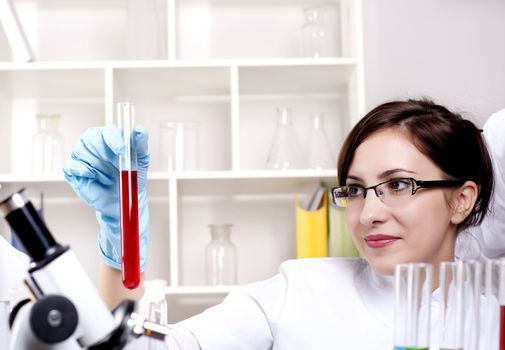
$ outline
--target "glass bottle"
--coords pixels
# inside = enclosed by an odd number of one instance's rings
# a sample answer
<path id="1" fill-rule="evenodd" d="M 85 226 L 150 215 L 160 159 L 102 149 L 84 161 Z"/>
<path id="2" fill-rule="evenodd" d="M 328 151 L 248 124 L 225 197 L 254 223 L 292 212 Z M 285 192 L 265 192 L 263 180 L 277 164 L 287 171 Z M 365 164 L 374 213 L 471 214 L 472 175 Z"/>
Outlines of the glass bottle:
<path id="1" fill-rule="evenodd" d="M 324 120 L 324 113 L 312 113 L 309 115 L 310 125 L 308 133 L 305 158 L 306 162 L 306 167 L 309 169 L 319 170 L 324 169 L 336 169 L 336 162 L 331 150 L 325 131 Z"/>
<path id="2" fill-rule="evenodd" d="M 211 236 L 211 241 L 206 248 L 206 283 L 209 285 L 231 285 L 236 284 L 237 279 L 236 268 L 236 263 L 237 257 L 235 245 L 231 241 L 230 239 L 232 224 L 226 224 L 218 225 L 216 224 L 209 225 Z"/>
<path id="3" fill-rule="evenodd" d="M 36 114 L 37 126 L 37 130 L 33 137 L 32 144 L 32 172 L 40 174 L 52 174 L 61 172 L 61 169 L 63 165 L 63 138 L 58 130 L 58 126 L 60 115 L 56 114 Z"/>
<path id="4" fill-rule="evenodd" d="M 152 280 L 145 280 L 144 283 L 145 292 L 139 303 L 139 313 L 145 316 L 146 320 L 160 325 L 167 326 L 168 324 L 168 311 L 167 302 L 165 298 L 165 289 L 167 282 L 161 279 L 154 279 Z M 162 342 L 154 339 L 148 339 L 148 350 L 157 350 L 166 349 L 166 345 Z"/>
<path id="5" fill-rule="evenodd" d="M 325 27 L 323 18 L 325 10 L 325 6 L 314 6 L 303 7 L 303 10 L 305 18 L 305 22 L 301 28 L 301 56 L 304 57 L 320 58 L 328 55 L 327 48 L 327 32 Z"/>
<path id="6" fill-rule="evenodd" d="M 272 170 L 276 170 L 299 169 L 301 164 L 298 142 L 295 132 L 290 109 L 288 108 L 282 107 L 277 109 L 277 122 L 269 152 L 266 164 L 266 168 Z"/>

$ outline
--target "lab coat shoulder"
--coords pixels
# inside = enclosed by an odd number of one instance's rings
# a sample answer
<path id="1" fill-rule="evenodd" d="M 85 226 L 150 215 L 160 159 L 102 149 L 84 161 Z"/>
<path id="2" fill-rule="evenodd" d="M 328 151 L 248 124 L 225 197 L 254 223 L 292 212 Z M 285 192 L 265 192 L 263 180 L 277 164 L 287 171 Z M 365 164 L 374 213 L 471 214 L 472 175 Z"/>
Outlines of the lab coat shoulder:
<path id="1" fill-rule="evenodd" d="M 483 127 L 483 135 L 493 163 L 494 185 L 494 192 L 490 204 L 490 209 L 483 221 L 479 226 L 469 228 L 470 236 L 474 238 L 478 244 L 477 248 L 483 258 L 496 258 L 505 256 L 505 236 L 504 232 L 505 222 L 505 126 L 505 108 L 490 116 Z"/>
<path id="2" fill-rule="evenodd" d="M 331 344 L 335 333 L 335 327 L 345 329 L 351 314 L 365 309 L 355 288 L 355 278 L 367 265 L 360 259 L 322 258 L 291 260 L 282 263 L 278 274 L 267 280 L 235 288 L 222 303 L 207 310 L 201 314 L 180 323 L 183 327 L 187 327 L 196 338 L 202 349 L 301 349 L 320 344 L 324 348 Z"/>

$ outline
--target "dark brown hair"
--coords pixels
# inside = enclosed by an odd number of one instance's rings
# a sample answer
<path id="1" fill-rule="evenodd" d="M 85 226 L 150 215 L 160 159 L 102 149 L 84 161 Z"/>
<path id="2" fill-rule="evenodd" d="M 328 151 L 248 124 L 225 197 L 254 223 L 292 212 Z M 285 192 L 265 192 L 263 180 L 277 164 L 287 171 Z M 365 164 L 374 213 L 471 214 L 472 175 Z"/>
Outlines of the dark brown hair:
<path id="1" fill-rule="evenodd" d="M 339 184 L 344 185 L 356 150 L 368 137 L 380 130 L 395 128 L 405 131 L 407 135 L 418 150 L 434 162 L 444 173 L 448 179 L 462 179 L 475 182 L 480 187 L 476 203 L 470 215 L 457 227 L 461 230 L 469 226 L 481 223 L 488 210 L 489 203 L 493 189 L 493 175 L 491 159 L 479 129 L 470 121 L 440 105 L 428 99 L 416 100 L 411 99 L 406 101 L 396 101 L 384 103 L 375 108 L 366 115 L 356 124 L 347 137 L 341 150 L 338 162 Z"/>

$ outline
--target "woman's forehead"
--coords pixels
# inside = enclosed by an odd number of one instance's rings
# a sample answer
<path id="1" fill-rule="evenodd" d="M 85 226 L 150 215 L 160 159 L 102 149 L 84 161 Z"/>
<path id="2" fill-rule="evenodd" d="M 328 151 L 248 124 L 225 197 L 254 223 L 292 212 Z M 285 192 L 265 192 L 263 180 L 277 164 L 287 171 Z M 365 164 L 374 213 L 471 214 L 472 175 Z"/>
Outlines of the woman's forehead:
<path id="1" fill-rule="evenodd" d="M 348 177 L 358 177 L 362 178 L 371 177 L 378 178 L 380 174 L 396 169 L 403 169 L 410 173 L 429 176 L 436 176 L 442 173 L 438 166 L 415 146 L 407 132 L 396 128 L 377 131 L 366 139 L 357 147 L 351 164 L 349 170 Z"/>

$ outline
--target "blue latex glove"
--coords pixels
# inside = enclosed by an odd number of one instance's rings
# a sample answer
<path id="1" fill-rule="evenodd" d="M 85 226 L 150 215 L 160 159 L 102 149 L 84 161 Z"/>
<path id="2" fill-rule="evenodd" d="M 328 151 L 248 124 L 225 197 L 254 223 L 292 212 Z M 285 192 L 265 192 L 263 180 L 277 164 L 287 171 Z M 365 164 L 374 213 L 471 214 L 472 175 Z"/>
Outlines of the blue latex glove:
<path id="1" fill-rule="evenodd" d="M 118 157 L 123 151 L 124 145 L 119 129 L 114 125 L 90 128 L 82 134 L 80 139 L 73 149 L 70 158 L 63 169 L 65 178 L 77 194 L 81 198 L 90 206 L 95 209 L 100 228 L 98 239 L 98 248 L 99 254 L 107 265 L 117 269 L 121 268 L 120 228 Z M 148 223 L 149 217 L 147 201 L 146 186 L 147 173 L 150 157 L 148 150 L 148 135 L 146 129 L 138 125 L 134 131 L 135 142 L 137 151 L 138 195 L 141 271 L 144 271 L 147 258 L 148 246 Z"/>

